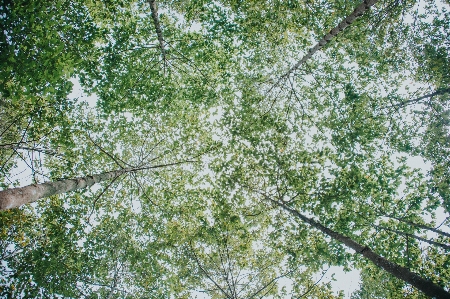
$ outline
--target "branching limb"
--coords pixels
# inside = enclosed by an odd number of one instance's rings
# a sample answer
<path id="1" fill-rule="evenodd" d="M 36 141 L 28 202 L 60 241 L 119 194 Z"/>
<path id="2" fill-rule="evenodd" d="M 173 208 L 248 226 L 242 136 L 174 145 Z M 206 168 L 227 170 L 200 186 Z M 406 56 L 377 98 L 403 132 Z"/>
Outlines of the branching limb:
<path id="1" fill-rule="evenodd" d="M 190 243 L 189 245 L 190 249 L 197 264 L 201 270 L 212 283 L 225 295 L 225 298 L 231 298 L 231 297 L 224 289 L 220 287 L 217 283 L 202 266 L 196 254 L 194 249 Z"/>
<path id="2" fill-rule="evenodd" d="M 414 226 L 419 228 L 428 230 L 443 236 L 450 238 L 450 233 L 448 233 L 438 229 L 439 228 L 435 228 L 422 224 L 420 224 L 397 217 L 383 214 L 382 216 L 388 217 L 394 219 L 395 219 L 400 222 L 406 223 L 406 224 Z"/>
<path id="3" fill-rule="evenodd" d="M 119 167 L 123 169 L 125 167 L 122 165 L 128 165 L 126 166 L 132 167 L 131 165 L 125 162 L 119 158 L 118 158 L 111 154 L 102 147 L 96 142 L 93 139 L 90 135 L 91 134 L 87 134 L 87 135 L 90 140 L 100 151 L 104 153 L 116 163 Z M 120 161 L 121 163 L 117 162 Z M 122 163 L 124 164 L 121 164 Z"/>

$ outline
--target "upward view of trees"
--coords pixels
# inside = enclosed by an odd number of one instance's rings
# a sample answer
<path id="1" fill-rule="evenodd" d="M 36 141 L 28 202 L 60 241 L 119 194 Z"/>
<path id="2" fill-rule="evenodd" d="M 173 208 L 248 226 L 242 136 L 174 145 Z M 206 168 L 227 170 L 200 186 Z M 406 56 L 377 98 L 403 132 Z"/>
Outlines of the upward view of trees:
<path id="1" fill-rule="evenodd" d="M 64 0 L 42 1 L 3 1 L 0 7 L 1 36 L 0 51 L 0 298 L 326 298 L 450 298 L 450 2 L 441 0 L 219 1 L 92 1 Z M 325 273 L 333 266 L 360 271 L 359 288 L 352 293 L 334 292 Z M 75 84 L 95 99 L 95 105 L 73 95 Z"/>

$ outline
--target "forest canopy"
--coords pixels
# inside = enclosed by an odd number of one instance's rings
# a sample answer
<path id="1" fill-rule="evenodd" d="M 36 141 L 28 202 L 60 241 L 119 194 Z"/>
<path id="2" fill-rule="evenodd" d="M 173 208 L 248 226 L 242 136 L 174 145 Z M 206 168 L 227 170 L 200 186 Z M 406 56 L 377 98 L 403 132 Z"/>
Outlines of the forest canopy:
<path id="1" fill-rule="evenodd" d="M 132 1 L 4 0 L 0 6 L 1 37 L 0 51 L 0 298 L 345 298 L 450 298 L 450 4 L 448 0 L 300 0 Z M 330 280 L 324 277 L 329 267 L 360 271 L 359 288 L 351 294 L 333 291 Z M 77 85 L 95 104 L 73 96 Z"/>

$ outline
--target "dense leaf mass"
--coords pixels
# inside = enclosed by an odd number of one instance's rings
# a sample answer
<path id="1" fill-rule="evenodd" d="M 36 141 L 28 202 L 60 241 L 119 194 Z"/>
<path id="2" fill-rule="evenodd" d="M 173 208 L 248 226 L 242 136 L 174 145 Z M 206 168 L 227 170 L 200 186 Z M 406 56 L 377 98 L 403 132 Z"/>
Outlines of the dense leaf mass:
<path id="1" fill-rule="evenodd" d="M 150 1 L 93 0 L 17 1 L 3 0 L 0 6 L 0 190 L 0 298 L 376 298 L 450 298 L 450 2 L 438 0 L 292 1 L 219 0 L 186 1 L 172 0 Z M 349 291 L 332 283 L 329 273 L 336 267 L 360 272 L 359 289 Z"/>

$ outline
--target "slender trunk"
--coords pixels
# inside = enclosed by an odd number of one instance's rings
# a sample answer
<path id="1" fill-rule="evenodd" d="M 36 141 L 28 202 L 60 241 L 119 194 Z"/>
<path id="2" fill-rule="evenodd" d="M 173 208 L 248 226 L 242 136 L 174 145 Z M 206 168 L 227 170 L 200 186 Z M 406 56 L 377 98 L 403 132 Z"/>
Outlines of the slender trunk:
<path id="1" fill-rule="evenodd" d="M 123 174 L 145 170 L 166 167 L 185 163 L 194 162 L 187 160 L 185 161 L 177 162 L 166 164 L 152 166 L 148 166 L 132 168 L 125 168 L 108 172 L 76 178 L 38 184 L 34 184 L 22 187 L 8 189 L 0 191 L 0 210 L 4 210 L 18 207 L 22 205 L 31 203 L 41 198 L 77 190 L 89 187 L 97 183 L 113 179 L 118 177 Z"/>
<path id="2" fill-rule="evenodd" d="M 156 4 L 155 0 L 149 0 L 150 7 L 152 14 L 152 16 L 157 35 L 157 36 L 160 46 L 164 62 L 166 60 L 165 57 L 165 50 L 164 41 L 161 28 L 159 21 L 158 13 Z"/>
<path id="3" fill-rule="evenodd" d="M 377 266 L 398 278 L 410 284 L 420 290 L 428 296 L 435 298 L 445 298 L 450 299 L 450 293 L 446 291 L 441 287 L 428 280 L 425 279 L 415 273 L 411 272 L 408 268 L 401 266 L 386 259 L 372 251 L 369 247 L 360 244 L 352 239 L 330 229 L 326 227 L 314 220 L 305 216 L 296 210 L 290 208 L 283 203 L 272 199 L 266 196 L 265 196 L 267 200 L 279 206 L 302 220 L 302 221 L 307 223 L 334 239 L 343 243 L 347 246 L 371 261 Z"/>
<path id="4" fill-rule="evenodd" d="M 356 19 L 365 13 L 369 8 L 375 4 L 379 0 L 363 0 L 365 1 L 355 8 L 353 12 L 349 15 L 327 34 L 312 48 L 309 49 L 308 53 L 281 77 L 282 78 L 288 77 L 292 73 L 298 69 L 303 64 L 309 59 L 319 50 L 334 38 L 338 35 L 337 34 L 353 23 Z"/>

